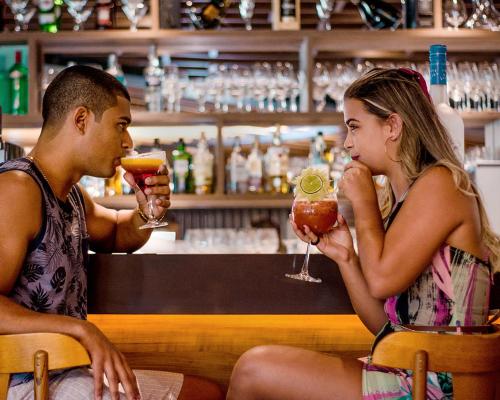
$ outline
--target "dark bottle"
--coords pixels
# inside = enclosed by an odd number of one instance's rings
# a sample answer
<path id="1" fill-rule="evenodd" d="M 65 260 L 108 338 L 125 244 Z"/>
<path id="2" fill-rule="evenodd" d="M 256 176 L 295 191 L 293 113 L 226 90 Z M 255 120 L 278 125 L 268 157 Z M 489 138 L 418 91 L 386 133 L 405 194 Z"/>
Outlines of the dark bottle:
<path id="1" fill-rule="evenodd" d="M 225 14 L 226 9 L 230 6 L 232 0 L 210 0 L 201 10 L 201 12 L 198 12 L 195 7 L 192 6 L 192 2 L 190 0 L 185 4 L 189 7 L 188 12 L 191 20 L 196 29 L 212 29 L 216 28 L 220 25 L 221 19 Z"/>
<path id="2" fill-rule="evenodd" d="M 28 110 L 28 68 L 22 64 L 22 55 L 21 51 L 16 51 L 15 56 L 15 64 L 10 68 L 9 73 L 10 88 L 11 114 L 16 115 L 20 115 L 27 114 Z"/>
<path id="3" fill-rule="evenodd" d="M 181 138 L 177 147 L 173 152 L 173 173 L 174 193 L 193 193 L 192 170 L 192 157 L 190 153 L 185 149 L 185 144 L 183 139 Z"/>
<path id="4" fill-rule="evenodd" d="M 96 23 L 96 29 L 110 29 L 114 27 L 115 23 L 115 5 L 113 0 L 97 0 L 95 5 Z"/>
<path id="5" fill-rule="evenodd" d="M 352 0 L 357 7 L 360 14 L 363 20 L 367 25 L 369 27 L 376 30 L 381 29 L 395 29 L 399 26 L 401 19 L 400 12 L 393 6 L 381 0 Z"/>
<path id="6" fill-rule="evenodd" d="M 5 26 L 4 11 L 5 7 L 3 2 L 4 1 L 0 0 L 0 32 L 2 32 L 3 31 Z"/>
<path id="7" fill-rule="evenodd" d="M 417 21 L 418 13 L 418 0 L 402 0 L 402 21 L 404 29 L 413 29 L 417 28 L 418 24 L 418 19 Z"/>

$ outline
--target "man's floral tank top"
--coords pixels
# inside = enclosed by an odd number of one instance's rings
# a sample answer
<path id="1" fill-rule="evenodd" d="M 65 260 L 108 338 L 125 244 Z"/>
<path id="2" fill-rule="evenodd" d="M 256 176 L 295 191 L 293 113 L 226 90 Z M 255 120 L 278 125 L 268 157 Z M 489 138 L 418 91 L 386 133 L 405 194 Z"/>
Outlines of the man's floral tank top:
<path id="1" fill-rule="evenodd" d="M 8 296 L 11 300 L 31 310 L 43 313 L 60 314 L 86 320 L 87 314 L 87 262 L 88 238 L 85 220 L 85 212 L 82 194 L 80 190 L 76 185 L 72 187 L 65 203 L 56 197 L 42 173 L 30 158 L 22 158 L 14 160 L 8 161 L 0 165 L 0 173 L 15 170 L 22 171 L 30 175 L 39 186 L 42 194 L 42 225 L 37 237 L 30 243 L 19 275 L 15 284 Z M 30 379 L 29 375 L 16 374 L 12 377 L 11 386 Z"/>

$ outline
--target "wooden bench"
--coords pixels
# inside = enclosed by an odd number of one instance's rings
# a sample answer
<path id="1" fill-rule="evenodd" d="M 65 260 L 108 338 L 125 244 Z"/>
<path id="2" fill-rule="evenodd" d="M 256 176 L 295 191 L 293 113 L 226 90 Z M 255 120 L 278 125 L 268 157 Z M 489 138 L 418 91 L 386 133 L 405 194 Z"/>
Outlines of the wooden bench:
<path id="1" fill-rule="evenodd" d="M 239 356 L 252 347 L 267 344 L 289 345 L 331 354 L 358 357 L 368 354 L 374 337 L 362 324 L 356 315 L 157 315 L 93 314 L 88 318 L 124 353 L 132 368 L 166 370 L 207 377 L 224 386 L 228 384 L 232 369 Z"/>

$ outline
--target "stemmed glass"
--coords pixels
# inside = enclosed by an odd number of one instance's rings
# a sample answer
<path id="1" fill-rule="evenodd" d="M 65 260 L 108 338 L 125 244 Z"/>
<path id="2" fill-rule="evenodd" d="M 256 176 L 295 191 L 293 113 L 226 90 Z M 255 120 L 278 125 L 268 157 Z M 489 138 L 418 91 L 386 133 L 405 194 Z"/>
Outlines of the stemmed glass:
<path id="1" fill-rule="evenodd" d="M 147 153 L 129 155 L 121 159 L 121 166 L 127 171 L 133 174 L 135 182 L 143 193 L 147 186 L 145 182 L 147 178 L 158 174 L 159 171 L 163 166 L 168 167 L 165 151 L 156 151 Z M 168 222 L 158 218 L 155 202 L 158 196 L 153 194 L 147 195 L 148 207 L 148 222 L 145 224 L 139 227 L 139 229 L 152 229 L 168 225 Z"/>
<path id="2" fill-rule="evenodd" d="M 245 29 L 249 31 L 252 30 L 251 20 L 253 16 L 254 12 L 255 4 L 255 0 L 241 0 L 239 6 L 239 11 L 242 18 L 245 23 Z"/>
<path id="3" fill-rule="evenodd" d="M 14 15 L 15 22 L 15 26 L 14 31 L 19 32 L 25 30 L 27 30 L 29 22 L 33 16 L 36 10 L 36 7 L 27 8 L 29 0 L 6 0 L 6 3 L 9 7 L 11 11 Z"/>
<path id="4" fill-rule="evenodd" d="M 466 6 L 463 0 L 446 0 L 444 7 L 444 14 L 447 24 L 455 29 L 459 29 L 457 28 L 464 23 L 467 18 Z"/>
<path id="5" fill-rule="evenodd" d="M 319 18 L 319 22 L 317 28 L 318 30 L 323 31 L 330 31 L 332 28 L 330 23 L 330 19 L 334 4 L 334 0 L 317 0 L 316 7 L 317 14 Z"/>
<path id="6" fill-rule="evenodd" d="M 498 30 L 498 26 L 497 19 L 494 13 L 491 2 L 490 0 L 472 0 L 474 8 L 472 13 L 468 20 L 466 21 L 465 26 L 470 29 L 474 29 L 478 28 L 483 29 Z"/>
<path id="7" fill-rule="evenodd" d="M 294 200 L 292 208 L 292 219 L 299 229 L 303 229 L 304 225 L 308 226 L 316 235 L 320 236 L 327 233 L 335 224 L 337 220 L 338 205 L 335 193 L 331 192 L 324 200 L 312 201 L 297 196 Z M 310 276 L 308 272 L 310 249 L 311 243 L 308 242 L 305 256 L 301 271 L 297 274 L 285 274 L 286 277 L 309 282 L 321 283 L 321 279 Z"/>
<path id="8" fill-rule="evenodd" d="M 83 25 L 90 15 L 92 11 L 91 9 L 84 10 L 88 0 L 64 0 L 68 8 L 68 13 L 72 16 L 75 21 L 75 25 L 73 27 L 73 31 L 78 31 L 83 30 Z"/>
<path id="9" fill-rule="evenodd" d="M 137 26 L 140 19 L 144 17 L 148 9 L 147 5 L 145 5 L 143 0 L 122 0 L 122 9 L 124 13 L 128 19 L 131 23 L 130 30 L 132 31 L 136 31 L 138 30 Z"/>

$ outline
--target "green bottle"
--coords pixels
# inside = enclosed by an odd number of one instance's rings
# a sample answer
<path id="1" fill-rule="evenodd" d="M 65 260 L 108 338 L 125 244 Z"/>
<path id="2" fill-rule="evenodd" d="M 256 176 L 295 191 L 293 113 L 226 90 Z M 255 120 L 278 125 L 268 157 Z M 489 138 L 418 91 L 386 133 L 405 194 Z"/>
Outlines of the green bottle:
<path id="1" fill-rule="evenodd" d="M 182 138 L 181 138 L 178 145 L 176 150 L 173 151 L 173 173 L 174 189 L 174 193 L 193 193 L 192 172 L 192 157 L 190 153 L 186 151 L 184 142 Z"/>
<path id="2" fill-rule="evenodd" d="M 22 64 L 22 55 L 21 51 L 16 51 L 15 56 L 15 64 L 9 69 L 10 93 L 10 113 L 14 115 L 20 115 L 27 114 L 28 110 L 28 68 Z"/>
<path id="3" fill-rule="evenodd" d="M 63 0 L 39 0 L 38 6 L 39 22 L 40 30 L 46 32 L 55 33 L 59 31 L 60 25 L 61 13 L 63 2 Z"/>
<path id="4" fill-rule="evenodd" d="M 4 54 L 0 54 L 0 106 L 2 109 L 4 114 L 10 114 L 10 82 L 7 68 L 6 63 L 6 58 Z"/>

